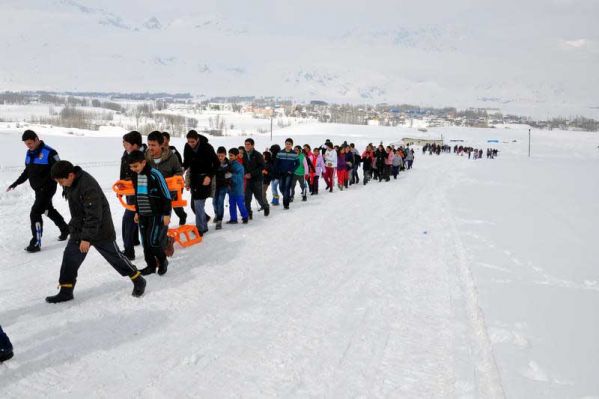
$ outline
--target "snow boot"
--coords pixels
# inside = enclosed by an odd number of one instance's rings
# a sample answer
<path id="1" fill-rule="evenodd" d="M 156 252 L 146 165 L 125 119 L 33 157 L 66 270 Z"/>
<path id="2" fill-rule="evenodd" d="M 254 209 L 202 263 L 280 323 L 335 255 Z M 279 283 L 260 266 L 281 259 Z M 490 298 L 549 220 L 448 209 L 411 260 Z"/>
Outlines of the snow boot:
<path id="1" fill-rule="evenodd" d="M 152 274 L 156 272 L 156 266 L 146 266 L 146 267 L 140 270 L 141 275 L 144 276 Z"/>
<path id="2" fill-rule="evenodd" d="M 169 262 L 166 258 L 163 263 L 158 266 L 158 270 L 157 271 L 158 275 L 162 275 L 166 274 L 168 267 Z"/>
<path id="3" fill-rule="evenodd" d="M 271 203 L 274 206 L 279 206 L 279 197 L 278 195 L 274 195 L 272 200 Z"/>
<path id="4" fill-rule="evenodd" d="M 302 197 L 302 201 L 305 202 L 307 201 L 307 196 L 305 195 L 303 196 Z"/>
<path id="5" fill-rule="evenodd" d="M 24 250 L 30 253 L 40 252 L 41 248 L 39 245 L 35 245 L 29 244 Z"/>
<path id="6" fill-rule="evenodd" d="M 253 220 L 253 213 L 251 210 L 249 213 L 248 211 L 249 219 L 252 220 Z"/>
<path id="7" fill-rule="evenodd" d="M 236 220 L 230 220 L 225 223 L 227 224 L 238 224 L 238 221 Z"/>
<path id="8" fill-rule="evenodd" d="M 218 230 L 222 229 L 222 222 L 219 220 L 216 224 L 215 230 Z"/>
<path id="9" fill-rule="evenodd" d="M 243 218 L 242 221 L 243 224 L 248 224 L 248 219 L 247 218 Z"/>
<path id="10" fill-rule="evenodd" d="M 53 296 L 46 297 L 46 302 L 54 304 L 59 303 L 66 302 L 74 299 L 73 292 L 74 289 L 73 284 L 60 284 L 60 290 L 58 294 Z"/>
<path id="11" fill-rule="evenodd" d="M 268 207 L 267 206 L 264 210 L 264 215 L 265 217 L 269 216 L 270 212 L 270 208 Z"/>
<path id="12" fill-rule="evenodd" d="M 13 357 L 13 347 L 8 337 L 0 327 L 0 363 L 1 363 Z"/>
<path id="13" fill-rule="evenodd" d="M 135 276 L 131 277 L 132 282 L 134 287 L 133 286 L 132 296 L 136 297 L 140 297 L 144 294 L 146 285 L 146 281 L 142 276 L 140 272 L 138 272 Z"/>

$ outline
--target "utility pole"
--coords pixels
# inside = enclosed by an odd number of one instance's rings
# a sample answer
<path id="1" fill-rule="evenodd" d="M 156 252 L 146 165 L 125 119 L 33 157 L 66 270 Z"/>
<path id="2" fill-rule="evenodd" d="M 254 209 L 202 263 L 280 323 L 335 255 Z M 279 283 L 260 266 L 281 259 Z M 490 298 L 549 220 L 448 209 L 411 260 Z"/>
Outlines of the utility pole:
<path id="1" fill-rule="evenodd" d="M 529 127 L 529 136 L 528 155 L 529 159 L 531 155 L 531 130 Z"/>

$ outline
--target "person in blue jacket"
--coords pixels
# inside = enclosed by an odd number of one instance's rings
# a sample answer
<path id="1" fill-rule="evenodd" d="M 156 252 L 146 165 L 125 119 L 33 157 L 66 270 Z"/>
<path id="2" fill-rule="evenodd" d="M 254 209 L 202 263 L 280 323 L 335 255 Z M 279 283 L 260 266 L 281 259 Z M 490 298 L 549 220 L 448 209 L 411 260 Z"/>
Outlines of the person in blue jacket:
<path id="1" fill-rule="evenodd" d="M 229 202 L 230 220 L 226 223 L 231 224 L 237 224 L 237 209 L 238 207 L 244 224 L 248 223 L 249 214 L 245 205 L 244 184 L 244 173 L 245 169 L 238 159 L 239 151 L 236 147 L 229 150 L 230 169 L 231 175 L 231 185 L 229 193 Z"/>
<path id="2" fill-rule="evenodd" d="M 293 149 L 293 139 L 287 138 L 285 141 L 285 145 L 284 149 L 277 153 L 275 165 L 279 178 L 279 186 L 283 196 L 283 201 L 284 209 L 289 209 L 289 205 L 291 196 L 291 192 L 294 172 L 299 165 L 299 161 L 298 154 Z"/>
<path id="3" fill-rule="evenodd" d="M 28 252 L 32 253 L 41 251 L 41 240 L 43 232 L 43 225 L 42 214 L 47 215 L 56 225 L 60 229 L 59 241 L 63 241 L 67 239 L 69 234 L 69 228 L 61 214 L 53 207 L 52 200 L 57 188 L 57 184 L 50 176 L 52 166 L 60 159 L 57 152 L 40 140 L 36 133 L 31 130 L 26 130 L 22 136 L 22 140 L 28 149 L 26 153 L 25 162 L 25 169 L 16 181 L 9 186 L 6 191 L 11 191 L 21 184 L 28 180 L 35 193 L 35 199 L 31 209 L 30 215 L 31 229 L 32 237 L 29 244 L 25 249 Z"/>

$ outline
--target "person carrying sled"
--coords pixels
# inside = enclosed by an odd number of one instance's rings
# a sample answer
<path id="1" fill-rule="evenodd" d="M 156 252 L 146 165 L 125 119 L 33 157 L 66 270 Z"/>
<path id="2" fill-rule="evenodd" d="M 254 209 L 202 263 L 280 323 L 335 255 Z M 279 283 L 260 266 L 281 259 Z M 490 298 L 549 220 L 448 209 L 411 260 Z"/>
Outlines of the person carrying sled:
<path id="1" fill-rule="evenodd" d="M 135 191 L 135 221 L 139 224 L 146 267 L 140 271 L 142 275 L 154 274 L 157 270 L 159 275 L 163 275 L 167 272 L 168 262 L 165 252 L 167 241 L 168 226 L 170 222 L 172 207 L 172 199 L 166 182 L 161 172 L 149 165 L 144 154 L 140 151 L 133 151 L 129 156 L 129 165 L 133 173 L 133 187 Z"/>

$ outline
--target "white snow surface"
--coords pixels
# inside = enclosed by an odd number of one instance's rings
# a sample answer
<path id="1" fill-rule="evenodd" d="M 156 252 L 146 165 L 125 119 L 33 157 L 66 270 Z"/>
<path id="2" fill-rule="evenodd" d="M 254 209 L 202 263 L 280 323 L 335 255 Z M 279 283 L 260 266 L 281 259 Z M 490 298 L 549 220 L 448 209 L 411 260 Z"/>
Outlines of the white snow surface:
<path id="1" fill-rule="evenodd" d="M 0 394 L 1 398 L 77 397 L 219 397 L 552 398 L 598 397 L 599 344 L 597 340 L 599 294 L 598 247 L 592 244 L 599 232 L 598 134 L 570 132 L 533 132 L 532 157 L 528 158 L 528 128 L 506 129 L 431 129 L 430 133 L 485 148 L 488 139 L 498 139 L 499 158 L 475 160 L 453 155 L 429 156 L 417 151 L 413 170 L 401 173 L 397 180 L 350 187 L 348 191 L 320 194 L 303 203 L 296 198 L 288 212 L 274 206 L 268 219 L 257 211 L 251 224 L 212 229 L 201 244 L 187 249 L 177 248 L 166 276 L 149 275 L 146 294 L 139 299 L 130 296 L 131 284 L 115 272 L 93 249 L 81 268 L 73 302 L 59 305 L 45 304 L 44 297 L 55 292 L 64 243 L 55 241 L 59 230 L 47 219 L 42 253 L 26 254 L 23 250 L 29 239 L 29 209 L 34 195 L 26 183 L 10 193 L 0 191 L 0 239 L 1 257 L 0 323 L 13 341 L 16 357 L 0 366 Z M 118 132 L 80 132 L 75 136 L 58 128 L 39 129 L 40 136 L 64 158 L 78 164 L 98 179 L 110 201 L 119 243 L 122 210 L 109 187 L 117 179 L 122 148 Z M 412 129 L 311 124 L 276 131 L 273 142 L 282 143 L 285 137 L 294 137 L 299 144 L 354 141 L 361 151 L 367 142 L 393 142 L 413 133 Z M 18 129 L 0 130 L 0 185 L 5 189 L 23 169 L 24 149 Z M 241 146 L 242 137 L 209 138 L 214 146 Z M 68 204 L 56 194 L 53 204 L 68 219 Z M 255 137 L 259 150 L 270 144 L 268 136 Z M 144 267 L 140 247 L 136 264 Z M 182 139 L 172 141 L 182 150 Z"/>

